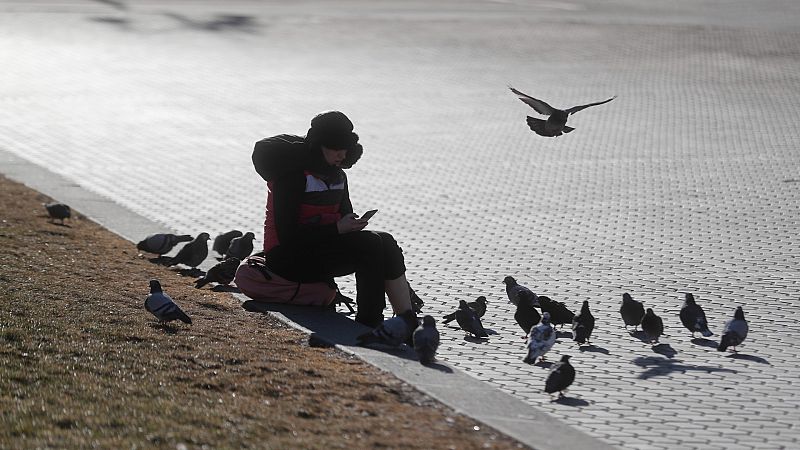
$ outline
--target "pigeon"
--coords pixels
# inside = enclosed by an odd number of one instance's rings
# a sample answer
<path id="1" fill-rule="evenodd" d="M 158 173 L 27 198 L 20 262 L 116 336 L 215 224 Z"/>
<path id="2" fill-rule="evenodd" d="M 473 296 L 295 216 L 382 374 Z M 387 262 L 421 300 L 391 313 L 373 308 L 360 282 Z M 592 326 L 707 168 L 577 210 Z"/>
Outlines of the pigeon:
<path id="1" fill-rule="evenodd" d="M 148 236 L 135 245 L 138 250 L 150 253 L 158 254 L 159 256 L 168 253 L 179 243 L 192 241 L 193 237 L 190 235 L 178 235 L 166 233 L 161 233 Z"/>
<path id="2" fill-rule="evenodd" d="M 612 101 L 616 96 L 603 101 L 576 106 L 563 110 L 555 108 L 545 102 L 532 97 L 517 90 L 509 86 L 510 90 L 519 97 L 519 99 L 530 106 L 540 114 L 548 116 L 547 120 L 537 119 L 527 115 L 527 122 L 531 130 L 542 136 L 549 137 L 556 137 L 574 130 L 575 129 L 566 125 L 568 116 L 589 107 L 603 104 Z"/>
<path id="3" fill-rule="evenodd" d="M 213 282 L 223 285 L 227 285 L 231 283 L 241 262 L 238 258 L 233 257 L 229 257 L 210 268 L 203 277 L 199 278 L 195 281 L 195 288 L 201 288 L 207 284 Z"/>
<path id="4" fill-rule="evenodd" d="M 543 312 L 549 312 L 550 314 L 552 325 L 558 325 L 571 324 L 575 315 L 575 314 L 566 307 L 563 303 L 551 300 L 548 296 L 539 296 L 538 299 L 540 305 Z"/>
<path id="5" fill-rule="evenodd" d="M 527 337 L 533 327 L 541 321 L 541 316 L 534 306 L 536 303 L 536 295 L 529 291 L 521 291 L 519 294 L 519 300 L 514 317 L 516 321 L 522 329 L 525 334 L 523 338 Z"/>
<path id="6" fill-rule="evenodd" d="M 246 232 L 243 236 L 234 238 L 231 241 L 226 253 L 226 257 L 234 257 L 244 261 L 254 250 L 253 241 L 255 238 L 254 233 L 250 232 Z"/>
<path id="7" fill-rule="evenodd" d="M 589 302 L 584 299 L 581 310 L 572 320 L 573 340 L 577 342 L 579 346 L 585 343 L 590 344 L 589 339 L 594 328 L 595 322 L 595 318 L 591 313 L 589 307 Z"/>
<path id="8" fill-rule="evenodd" d="M 212 250 L 216 252 L 224 259 L 227 254 L 230 243 L 235 238 L 243 236 L 242 232 L 235 229 L 219 235 L 214 239 L 212 246 Z"/>
<path id="9" fill-rule="evenodd" d="M 436 323 L 434 318 L 429 315 L 423 316 L 422 324 L 414 331 L 412 336 L 414 349 L 418 356 L 419 361 L 423 364 L 431 364 L 435 359 L 435 355 L 439 345 L 440 339 L 439 331 L 436 328 Z"/>
<path id="10" fill-rule="evenodd" d="M 561 360 L 553 365 L 546 380 L 545 387 L 545 392 L 549 394 L 557 392 L 559 393 L 559 398 L 564 398 L 564 392 L 574 381 L 575 377 L 575 368 L 569 363 L 570 355 L 562 355 Z"/>
<path id="11" fill-rule="evenodd" d="M 208 233 L 202 232 L 196 238 L 182 247 L 178 253 L 167 261 L 167 266 L 171 266 L 179 264 L 183 264 L 192 268 L 195 268 L 204 261 L 208 254 L 208 249 L 207 242 L 210 238 Z"/>
<path id="12" fill-rule="evenodd" d="M 664 330 L 663 322 L 662 319 L 653 312 L 652 308 L 647 308 L 645 314 L 642 319 L 641 324 L 642 329 L 649 340 L 650 343 L 657 343 Z"/>
<path id="13" fill-rule="evenodd" d="M 477 337 L 488 337 L 488 335 L 484 328 L 478 315 L 470 308 L 465 300 L 460 300 L 459 304 L 459 308 L 455 313 L 456 320 L 461 329 Z"/>
<path id="14" fill-rule="evenodd" d="M 527 344 L 528 348 L 528 352 L 523 362 L 530 364 L 534 364 L 537 359 L 545 360 L 544 355 L 552 348 L 556 341 L 556 333 L 550 322 L 550 313 L 544 312 L 540 323 L 531 329 Z"/>
<path id="15" fill-rule="evenodd" d="M 635 325 L 634 332 L 638 328 L 645 313 L 643 303 L 635 300 L 627 293 L 623 293 L 623 300 L 620 308 L 620 312 L 626 328 L 630 325 Z"/>
<path id="16" fill-rule="evenodd" d="M 506 276 L 503 281 L 506 286 L 506 292 L 510 302 L 516 306 L 519 301 L 519 292 L 525 291 L 533 293 L 530 289 L 522 285 L 519 285 L 515 279 L 510 276 Z M 539 304 L 535 302 L 535 306 L 539 306 Z"/>
<path id="17" fill-rule="evenodd" d="M 63 226 L 65 218 L 71 218 L 71 208 L 67 205 L 62 203 L 52 202 L 44 205 L 50 218 L 51 222 L 58 219 Z"/>
<path id="18" fill-rule="evenodd" d="M 377 344 L 392 347 L 398 347 L 408 340 L 416 326 L 413 328 L 409 326 L 410 319 L 402 315 L 398 315 L 383 321 L 381 325 L 374 329 L 357 337 L 356 340 L 358 345 L 367 346 Z"/>
<path id="19" fill-rule="evenodd" d="M 682 323 L 688 330 L 692 332 L 692 338 L 696 332 L 700 331 L 703 336 L 708 337 L 714 334 L 709 330 L 707 320 L 703 310 L 695 301 L 693 294 L 689 293 L 685 293 L 685 302 L 680 311 L 679 316 Z"/>
<path id="20" fill-rule="evenodd" d="M 480 296 L 473 302 L 466 303 L 476 314 L 479 318 L 483 317 L 486 311 L 487 305 L 487 300 L 485 296 Z M 456 313 L 454 312 L 449 314 L 445 315 L 442 322 L 445 324 L 452 322 L 456 317 Z"/>
<path id="21" fill-rule="evenodd" d="M 729 346 L 733 347 L 733 351 L 736 352 L 736 346 L 742 344 L 748 333 L 749 327 L 744 315 L 743 308 L 738 306 L 734 314 L 734 318 L 728 321 L 724 329 L 720 343 L 717 349 L 719 351 L 725 351 Z"/>
<path id="22" fill-rule="evenodd" d="M 151 313 L 162 323 L 180 319 L 183 323 L 192 324 L 191 318 L 185 313 L 181 309 L 167 294 L 163 292 L 162 288 L 158 280 L 154 279 L 149 281 L 150 287 L 150 293 L 146 298 L 144 304 L 146 310 Z"/>

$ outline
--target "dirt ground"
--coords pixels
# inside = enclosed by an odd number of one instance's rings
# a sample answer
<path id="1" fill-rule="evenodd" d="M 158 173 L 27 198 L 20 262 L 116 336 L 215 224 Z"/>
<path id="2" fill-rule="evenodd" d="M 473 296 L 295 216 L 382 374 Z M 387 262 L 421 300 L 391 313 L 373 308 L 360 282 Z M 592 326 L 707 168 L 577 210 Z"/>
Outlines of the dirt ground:
<path id="1" fill-rule="evenodd" d="M 308 347 L 308 337 L 262 314 L 245 311 L 230 294 L 194 289 L 191 278 L 181 276 L 177 270 L 153 264 L 130 243 L 73 212 L 65 227 L 49 221 L 43 204 L 51 199 L 0 176 L 0 409 L 0 448 L 459 448 L 520 448 L 524 446 L 473 420 L 460 415 L 387 374 L 335 349 Z M 160 279 L 165 291 L 194 319 L 192 325 L 161 325 L 142 307 L 150 278 Z"/>

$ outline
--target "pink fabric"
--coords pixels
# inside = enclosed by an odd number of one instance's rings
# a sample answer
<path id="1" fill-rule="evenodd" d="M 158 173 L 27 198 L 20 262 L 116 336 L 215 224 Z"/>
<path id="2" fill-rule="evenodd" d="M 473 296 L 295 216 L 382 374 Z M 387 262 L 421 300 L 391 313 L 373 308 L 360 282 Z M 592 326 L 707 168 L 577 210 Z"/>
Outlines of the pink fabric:
<path id="1" fill-rule="evenodd" d="M 336 295 L 336 290 L 324 282 L 308 283 L 299 283 L 287 280 L 283 278 L 266 268 L 259 269 L 249 265 L 246 261 L 241 264 L 237 270 L 234 281 L 243 294 L 256 301 L 271 303 L 277 303 L 310 306 L 325 306 L 331 304 Z M 267 279 L 262 270 L 266 271 L 272 279 Z"/>

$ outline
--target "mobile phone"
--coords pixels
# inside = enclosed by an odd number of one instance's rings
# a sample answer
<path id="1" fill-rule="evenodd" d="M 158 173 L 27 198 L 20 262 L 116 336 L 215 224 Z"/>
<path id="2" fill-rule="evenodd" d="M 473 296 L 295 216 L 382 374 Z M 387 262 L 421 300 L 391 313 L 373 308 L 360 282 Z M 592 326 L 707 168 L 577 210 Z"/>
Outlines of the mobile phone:
<path id="1" fill-rule="evenodd" d="M 367 221 L 378 211 L 377 209 L 373 209 L 366 212 L 361 216 L 358 219 L 358 220 Z"/>

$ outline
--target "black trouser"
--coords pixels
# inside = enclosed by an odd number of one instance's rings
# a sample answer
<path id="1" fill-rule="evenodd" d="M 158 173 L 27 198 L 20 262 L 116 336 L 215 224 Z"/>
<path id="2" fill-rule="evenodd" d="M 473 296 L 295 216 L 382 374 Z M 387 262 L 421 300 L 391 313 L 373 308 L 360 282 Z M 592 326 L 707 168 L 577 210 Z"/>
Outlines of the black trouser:
<path id="1" fill-rule="evenodd" d="M 293 281 L 304 282 L 326 281 L 336 277 L 355 273 L 357 292 L 356 301 L 358 308 L 355 320 L 366 325 L 375 327 L 383 321 L 383 311 L 386 305 L 384 281 L 396 279 L 405 273 L 404 259 L 400 248 L 395 240 L 389 233 L 372 231 L 357 231 L 338 235 L 332 239 L 314 247 L 301 246 L 297 247 L 278 246 L 267 252 L 267 262 L 270 268 L 283 277 Z"/>

